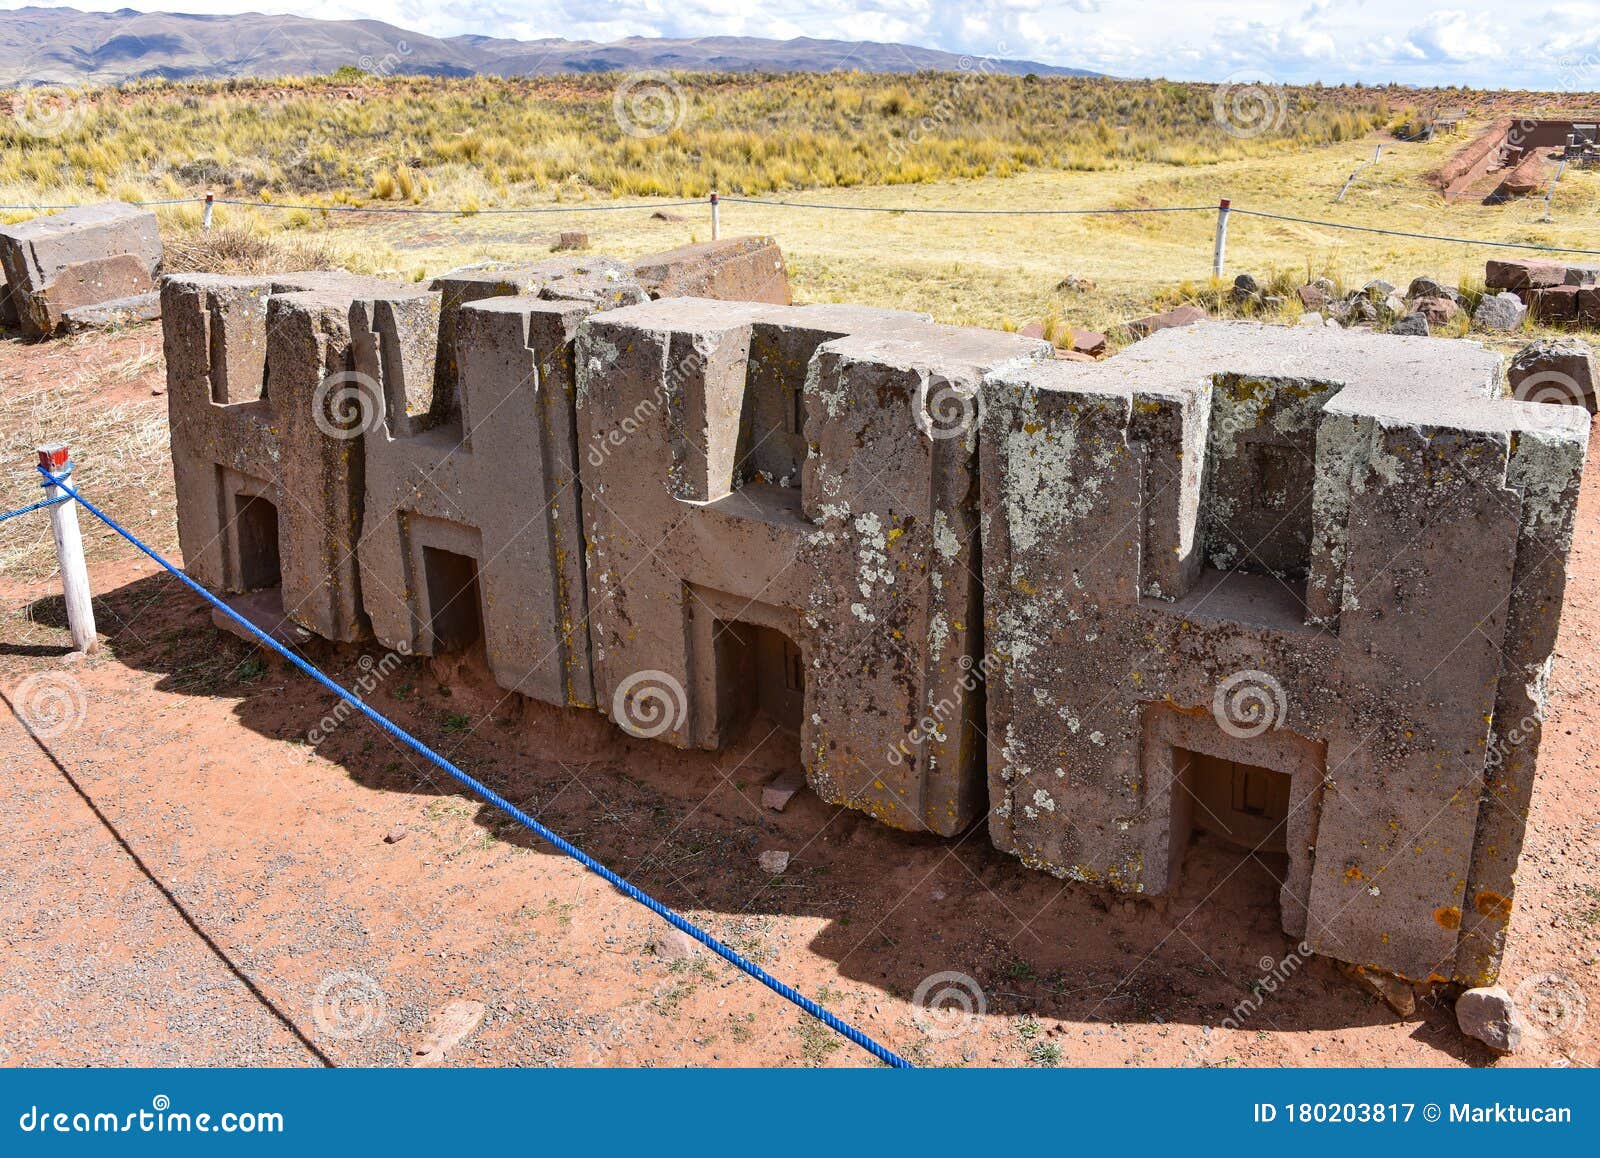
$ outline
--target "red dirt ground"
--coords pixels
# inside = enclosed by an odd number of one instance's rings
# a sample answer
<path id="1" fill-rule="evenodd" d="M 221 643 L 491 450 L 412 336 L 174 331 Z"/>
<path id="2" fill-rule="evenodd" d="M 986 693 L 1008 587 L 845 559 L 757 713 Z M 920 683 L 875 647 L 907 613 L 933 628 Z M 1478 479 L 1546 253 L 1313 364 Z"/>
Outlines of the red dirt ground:
<path id="1" fill-rule="evenodd" d="M 653 948 L 666 928 L 658 919 L 498 816 L 359 718 L 307 738 L 335 701 L 284 664 L 213 627 L 207 610 L 169 575 L 94 540 L 90 560 L 103 641 L 99 655 L 70 662 L 55 582 L 0 575 L 0 756 L 4 769 L 0 1062 L 15 1065 L 407 1065 L 431 1015 L 456 998 L 483 1002 L 484 1023 L 447 1057 L 461 1065 L 858 1065 L 868 1057 L 732 968 L 703 954 L 671 963 Z M 473 670 L 406 660 L 368 699 L 540 819 L 850 1021 L 919 1063 L 989 1065 L 1595 1065 L 1600 1007 L 1576 1031 L 1501 1060 L 1459 1034 L 1447 1003 L 1430 997 L 1401 1019 L 1318 958 L 1299 966 L 1238 1029 L 1216 1028 L 1292 947 L 1277 927 L 1276 885 L 1264 865 L 1202 842 L 1191 852 L 1180 893 L 1158 901 L 1125 899 L 1035 873 L 989 848 L 982 829 L 952 842 L 897 833 L 803 793 L 781 815 L 760 809 L 760 785 L 796 761 L 795 745 L 758 720 L 741 745 L 722 753 L 682 753 L 622 736 L 595 714 L 506 701 Z M 1594 772 L 1600 588 L 1600 476 L 1589 470 L 1504 981 L 1559 971 L 1585 995 L 1600 995 L 1600 786 Z M 0 403 L 45 372 L 61 348 L 0 342 Z M 67 725 L 35 740 L 13 714 L 45 681 L 66 689 Z M 919 986 L 947 971 L 982 1010 L 968 1018 L 919 1016 Z M 342 683 L 358 679 L 381 653 L 313 643 L 313 658 Z M 147 330 L 72 346 L 82 367 L 118 357 Z M 756 860 L 768 848 L 795 854 L 786 874 L 768 877 Z M 1 535 L 49 535 L 42 514 L 4 525 Z M 142 382 L 119 395 L 129 407 L 165 407 Z M 32 469 L 12 438 L 7 472 Z M 105 405 L 91 390 L 73 404 Z"/>

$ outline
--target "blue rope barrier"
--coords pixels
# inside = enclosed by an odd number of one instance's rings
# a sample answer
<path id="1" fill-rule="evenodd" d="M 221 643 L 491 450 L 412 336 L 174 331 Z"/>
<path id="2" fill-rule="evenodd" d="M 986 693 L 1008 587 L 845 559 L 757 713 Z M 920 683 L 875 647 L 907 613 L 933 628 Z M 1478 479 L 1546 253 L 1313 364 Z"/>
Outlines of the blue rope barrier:
<path id="1" fill-rule="evenodd" d="M 65 483 L 66 475 L 54 476 L 41 465 L 37 468 L 48 484 L 56 486 L 205 600 L 320 685 L 346 702 L 398 741 L 441 769 L 461 784 L 572 859 L 811 1016 L 893 1068 L 914 1068 L 905 1059 L 767 972 L 593 858 L 450 762 L 256 627 Z"/>
<path id="2" fill-rule="evenodd" d="M 0 514 L 0 523 L 34 511 L 46 508 L 69 501 L 73 497 L 69 494 L 63 494 L 52 498 L 46 499 L 22 508 Z M 59 478 L 64 479 L 71 476 L 72 470 L 70 462 Z M 42 488 L 48 488 L 52 483 L 48 481 L 40 483 Z"/>

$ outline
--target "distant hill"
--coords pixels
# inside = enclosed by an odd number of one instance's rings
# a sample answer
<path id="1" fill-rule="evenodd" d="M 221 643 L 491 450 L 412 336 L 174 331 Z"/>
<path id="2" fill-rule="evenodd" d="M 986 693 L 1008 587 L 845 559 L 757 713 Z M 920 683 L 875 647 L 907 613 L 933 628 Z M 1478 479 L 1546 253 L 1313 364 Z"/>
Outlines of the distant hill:
<path id="1" fill-rule="evenodd" d="M 550 39 L 523 41 L 473 35 L 438 39 L 373 20 L 327 20 L 266 14 L 210 15 L 135 12 L 88 13 L 68 8 L 30 7 L 0 14 L 0 86 L 27 83 L 114 83 L 141 78 L 192 79 L 327 74 L 347 65 L 385 74 L 512 76 L 656 69 L 740 72 L 823 72 L 848 69 L 879 73 L 972 70 L 975 58 L 910 45 L 798 38 L 784 41 L 747 37 L 684 39 L 631 38 L 612 43 Z M 1025 61 L 984 59 L 983 70 L 1016 75 L 1093 76 L 1092 72 Z"/>

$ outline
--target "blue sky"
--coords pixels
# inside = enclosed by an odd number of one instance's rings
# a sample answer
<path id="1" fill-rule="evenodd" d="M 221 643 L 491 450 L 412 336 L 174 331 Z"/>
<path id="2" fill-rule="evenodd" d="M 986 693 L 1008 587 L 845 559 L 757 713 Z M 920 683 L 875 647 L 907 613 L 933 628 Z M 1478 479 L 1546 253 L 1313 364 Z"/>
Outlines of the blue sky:
<path id="1" fill-rule="evenodd" d="M 1286 82 L 1361 80 L 1571 90 L 1600 89 L 1600 2 L 1492 3 L 1485 0 L 1398 3 L 1393 0 L 1225 0 L 1137 0 L 788 0 L 765 4 L 752 0 L 392 0 L 78 0 L 70 6 L 86 9 L 136 8 L 188 12 L 289 12 L 327 18 L 373 18 L 438 36 L 473 33 L 522 38 L 557 36 L 610 41 L 627 36 L 805 36 L 909 42 L 966 53 L 1038 60 L 1125 75 L 1216 81 L 1243 74 Z M 0 9 L 20 7 L 24 0 L 0 0 Z"/>

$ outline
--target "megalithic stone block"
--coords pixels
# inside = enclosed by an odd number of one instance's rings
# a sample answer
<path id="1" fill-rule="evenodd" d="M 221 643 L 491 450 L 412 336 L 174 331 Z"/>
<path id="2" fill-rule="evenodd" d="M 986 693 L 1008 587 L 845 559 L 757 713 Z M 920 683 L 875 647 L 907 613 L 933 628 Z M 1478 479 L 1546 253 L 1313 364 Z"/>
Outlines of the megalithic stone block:
<path id="1" fill-rule="evenodd" d="M 970 402 L 984 373 L 1049 355 L 1046 343 L 990 332 L 936 327 L 913 315 L 838 307 L 741 306 L 678 298 L 596 315 L 580 327 L 577 363 L 590 616 L 597 704 L 625 729 L 684 747 L 720 747 L 756 704 L 798 726 L 811 783 L 820 793 L 904 828 L 951 832 L 973 819 L 979 787 L 975 735 L 953 724 L 954 739 L 912 737 L 933 706 L 953 694 L 978 607 L 970 569 L 972 434 L 933 439 L 924 430 L 929 402 Z"/>
<path id="2" fill-rule="evenodd" d="M 426 300 L 357 302 L 353 310 L 358 367 L 379 382 L 385 417 L 366 434 L 366 521 L 360 549 L 365 605 L 379 641 L 425 655 L 450 649 L 457 642 L 444 637 L 451 612 L 472 611 L 479 622 L 487 661 L 498 685 L 555 705 L 592 706 L 575 427 L 573 348 L 578 323 L 597 307 L 645 299 L 642 291 L 604 259 L 588 263 L 563 260 L 489 275 L 520 290 L 521 296 L 478 298 L 474 285 Z M 439 552 L 470 561 L 478 590 L 471 594 L 430 574 L 429 555 Z M 454 300 L 452 373 L 444 374 L 442 306 Z"/>
<path id="3" fill-rule="evenodd" d="M 162 259 L 162 247 L 155 213 L 119 201 L 78 207 L 0 228 L 0 259 L 14 311 L 25 332 L 37 336 L 51 335 L 60 327 L 69 309 L 133 296 L 153 290 Z"/>
<path id="4" fill-rule="evenodd" d="M 1056 363 L 999 376 L 988 385 L 981 442 L 986 639 L 998 658 L 987 700 L 992 837 L 996 845 L 1060 876 L 1151 894 L 1172 889 L 1193 830 L 1286 856 L 1282 923 L 1321 953 L 1418 979 L 1444 976 L 1479 985 L 1496 970 L 1543 709 L 1543 688 L 1588 430 L 1585 411 L 1498 399 L 1498 359 L 1470 343 L 1229 324 L 1155 336 L 1104 364 Z"/>
<path id="5" fill-rule="evenodd" d="M 329 640 L 357 640 L 367 633 L 356 554 L 363 495 L 361 430 L 376 414 L 377 400 L 352 369 L 350 303 L 361 295 L 424 295 L 426 290 L 340 274 L 307 273 L 260 277 L 185 275 L 164 278 L 162 291 L 169 408 L 181 547 L 188 571 L 208 587 L 236 592 L 281 586 L 284 610 L 294 621 Z"/>

